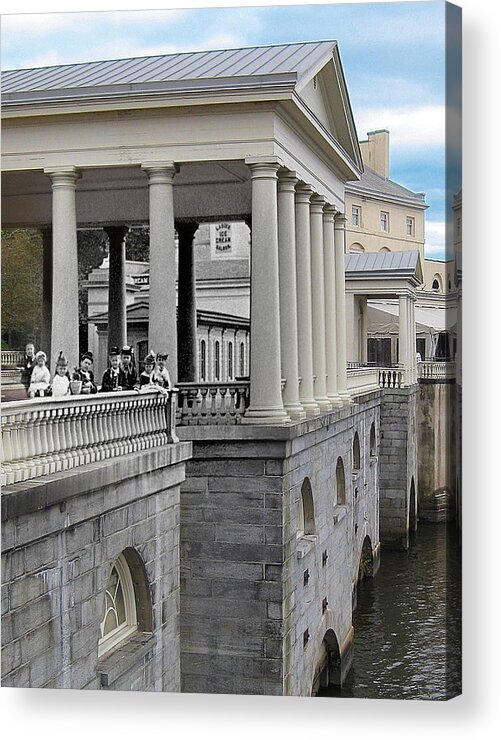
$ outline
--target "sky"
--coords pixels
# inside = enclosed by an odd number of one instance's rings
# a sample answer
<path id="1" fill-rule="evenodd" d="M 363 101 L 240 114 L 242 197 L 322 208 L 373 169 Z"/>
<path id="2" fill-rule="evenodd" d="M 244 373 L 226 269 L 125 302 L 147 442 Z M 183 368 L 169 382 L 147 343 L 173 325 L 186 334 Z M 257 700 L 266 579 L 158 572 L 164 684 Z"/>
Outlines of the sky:
<path id="1" fill-rule="evenodd" d="M 413 191 L 425 193 L 427 202 L 425 256 L 443 260 L 446 256 L 445 239 L 447 215 L 450 221 L 452 196 L 461 186 L 459 166 L 450 167 L 451 176 L 445 181 L 445 120 L 446 112 L 445 77 L 445 6 L 443 2 L 314 3 L 238 6 L 238 0 L 223 7 L 225 1 L 198 3 L 169 0 L 157 4 L 167 9 L 137 10 L 139 3 L 125 1 L 93 3 L 89 0 L 85 5 L 91 12 L 10 13 L 11 7 L 19 11 L 32 10 L 33 3 L 11 3 L 2 16 L 1 37 L 1 58 L 3 70 L 206 49 L 218 49 L 335 38 L 338 42 L 359 139 L 365 139 L 368 131 L 385 128 L 390 131 L 390 178 Z M 63 4 L 48 2 L 43 5 L 50 11 Z M 102 7 L 102 12 L 92 12 L 93 7 Z M 451 143 L 449 153 L 459 149 Z M 449 95 L 449 106 L 455 96 Z M 148 8 L 156 4 L 150 0 Z"/>

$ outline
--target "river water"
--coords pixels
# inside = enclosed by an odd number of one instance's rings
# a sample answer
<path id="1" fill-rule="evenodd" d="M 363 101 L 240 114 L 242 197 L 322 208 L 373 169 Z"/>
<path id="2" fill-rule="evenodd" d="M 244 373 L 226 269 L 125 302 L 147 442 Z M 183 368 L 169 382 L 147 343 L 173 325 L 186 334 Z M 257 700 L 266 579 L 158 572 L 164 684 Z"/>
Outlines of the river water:
<path id="1" fill-rule="evenodd" d="M 420 524 L 407 552 L 382 551 L 380 568 L 374 579 L 365 579 L 359 588 L 357 608 L 353 616 L 354 632 L 354 658 L 352 668 L 342 689 L 331 688 L 322 692 L 322 696 L 439 700 L 450 698 L 461 693 L 461 552 L 454 524 Z"/>

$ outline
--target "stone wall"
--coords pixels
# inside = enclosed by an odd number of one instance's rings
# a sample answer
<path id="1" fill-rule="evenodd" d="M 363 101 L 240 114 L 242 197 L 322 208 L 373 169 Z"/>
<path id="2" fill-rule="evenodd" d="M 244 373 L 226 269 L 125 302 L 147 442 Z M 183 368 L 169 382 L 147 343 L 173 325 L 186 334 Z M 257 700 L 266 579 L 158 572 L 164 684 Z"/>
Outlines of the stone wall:
<path id="1" fill-rule="evenodd" d="M 415 530 L 417 519 L 415 514 L 418 486 L 417 440 L 417 409 L 418 387 L 416 385 L 408 388 L 396 389 L 384 389 L 381 401 L 381 423 L 379 467 L 380 473 L 380 534 L 381 544 L 390 547 L 407 549 L 409 545 L 409 526 Z"/>
<path id="2" fill-rule="evenodd" d="M 456 476 L 456 419 L 457 415 L 456 388 L 454 383 L 443 381 L 420 381 L 419 386 L 418 417 L 419 475 L 418 511 L 420 520 L 436 522 L 452 520 L 455 516 Z"/>
<path id="3" fill-rule="evenodd" d="M 363 541 L 368 537 L 376 562 L 378 558 L 377 464 L 369 449 L 370 425 L 374 423 L 378 435 L 380 393 L 376 391 L 353 406 L 325 416 L 285 428 L 244 427 L 179 429 L 193 440 L 193 458 L 187 465 L 187 475 L 181 491 L 181 658 L 182 690 L 187 692 L 310 695 L 321 656 L 324 637 L 328 630 L 335 634 L 340 656 L 340 677 L 346 674 L 351 662 L 352 624 L 352 592 L 358 578 Z M 298 516 L 302 485 L 308 479 L 314 503 L 314 531 L 298 538 Z M 336 464 L 339 457 L 343 459 L 346 482 L 345 504 L 336 504 Z M 360 436 L 361 468 L 352 476 L 352 449 L 355 430 Z"/>
<path id="4" fill-rule="evenodd" d="M 187 443 L 160 448 L 5 487 L 2 496 L 2 686 L 29 687 L 179 691 L 179 490 L 185 474 L 184 465 L 192 447 Z M 98 644 L 104 605 L 104 592 L 114 560 L 123 550 L 130 556 L 140 631 L 98 662 Z"/>

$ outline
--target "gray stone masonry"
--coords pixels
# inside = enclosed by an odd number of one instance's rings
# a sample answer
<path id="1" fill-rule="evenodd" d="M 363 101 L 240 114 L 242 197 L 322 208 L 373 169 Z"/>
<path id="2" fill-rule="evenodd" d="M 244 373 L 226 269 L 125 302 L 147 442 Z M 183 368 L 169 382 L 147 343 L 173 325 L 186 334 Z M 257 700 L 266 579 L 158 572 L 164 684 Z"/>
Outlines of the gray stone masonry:
<path id="1" fill-rule="evenodd" d="M 180 691 L 179 654 L 179 489 L 185 475 L 185 462 L 191 453 L 191 444 L 180 443 L 6 487 L 2 494 L 2 686 Z M 113 562 L 123 550 L 134 555 L 143 566 L 150 597 L 136 607 L 150 627 L 148 632 L 141 631 L 98 661 L 98 643 L 104 604 L 104 591 Z"/>
<path id="2" fill-rule="evenodd" d="M 181 488 L 181 662 L 182 690 L 186 692 L 310 695 L 327 630 L 335 632 L 341 655 L 342 671 L 345 675 L 351 662 L 352 622 L 352 592 L 358 578 L 362 546 L 366 536 L 378 560 L 377 456 L 369 453 L 370 426 L 374 422 L 378 436 L 380 393 L 369 394 L 349 408 L 288 427 L 202 427 L 178 430 L 193 441 L 193 459 L 187 464 L 186 479 Z M 314 504 L 314 534 L 297 537 L 300 490 L 306 478 L 310 481 Z M 343 460 L 346 478 L 345 504 L 336 504 L 335 472 L 338 456 Z M 360 435 L 361 467 L 352 472 L 352 449 L 355 430 Z M 323 611 L 322 602 L 326 597 L 329 606 Z"/>
<path id="3" fill-rule="evenodd" d="M 409 521 L 411 490 L 418 491 L 417 446 L 417 409 L 418 387 L 416 385 L 409 388 L 397 389 L 384 389 L 381 404 L 380 450 L 379 461 L 380 487 L 380 537 L 382 545 L 398 549 L 407 549 L 409 545 Z"/>

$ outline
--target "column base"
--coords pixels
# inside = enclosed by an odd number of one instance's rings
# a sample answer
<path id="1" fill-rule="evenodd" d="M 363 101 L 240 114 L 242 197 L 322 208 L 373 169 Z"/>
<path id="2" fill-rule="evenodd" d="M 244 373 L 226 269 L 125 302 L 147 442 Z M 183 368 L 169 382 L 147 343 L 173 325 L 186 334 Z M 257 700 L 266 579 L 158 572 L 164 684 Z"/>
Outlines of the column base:
<path id="1" fill-rule="evenodd" d="M 286 413 L 292 421 L 300 421 L 306 419 L 306 413 L 302 405 L 298 403 L 296 404 L 290 404 L 284 403 L 284 408 Z"/>
<path id="2" fill-rule="evenodd" d="M 325 397 L 317 398 L 315 399 L 321 413 L 328 412 L 332 410 L 332 405 L 329 399 L 328 399 L 326 395 Z"/>
<path id="3" fill-rule="evenodd" d="M 342 400 L 339 394 L 335 393 L 337 394 L 328 394 L 328 399 L 331 404 L 333 410 L 340 408 L 344 405 Z"/>
<path id="4" fill-rule="evenodd" d="M 320 414 L 320 409 L 315 399 L 301 399 L 300 397 L 300 402 L 308 418 L 315 416 Z"/>
<path id="5" fill-rule="evenodd" d="M 342 402 L 343 406 L 348 405 L 352 405 L 354 402 L 350 394 L 346 391 L 341 391 L 343 392 L 339 392 L 339 396 Z"/>
<path id="6" fill-rule="evenodd" d="M 291 419 L 286 412 L 283 407 L 254 408 L 249 407 L 242 418 L 241 424 L 281 425 L 290 423 Z"/>

